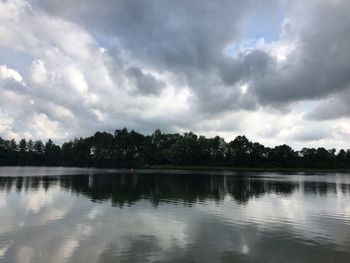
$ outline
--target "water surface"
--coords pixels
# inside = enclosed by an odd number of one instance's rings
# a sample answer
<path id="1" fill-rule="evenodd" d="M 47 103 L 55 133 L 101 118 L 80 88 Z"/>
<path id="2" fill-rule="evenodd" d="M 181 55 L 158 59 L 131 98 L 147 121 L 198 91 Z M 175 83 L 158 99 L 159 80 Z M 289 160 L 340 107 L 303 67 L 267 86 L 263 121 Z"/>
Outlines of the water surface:
<path id="1" fill-rule="evenodd" d="M 238 173 L 221 171 L 135 171 L 65 168 L 1 167 L 0 172 L 0 262 L 189 262 L 350 262 L 350 175 L 333 173 L 321 174 Z"/>

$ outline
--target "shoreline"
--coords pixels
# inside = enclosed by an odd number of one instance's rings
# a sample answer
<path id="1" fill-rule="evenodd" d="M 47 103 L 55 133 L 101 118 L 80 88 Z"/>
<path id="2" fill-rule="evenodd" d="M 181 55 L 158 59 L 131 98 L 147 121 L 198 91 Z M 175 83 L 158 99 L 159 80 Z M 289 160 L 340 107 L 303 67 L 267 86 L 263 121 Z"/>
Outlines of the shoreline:
<path id="1" fill-rule="evenodd" d="M 66 168 L 87 169 L 110 170 L 108 171 L 117 170 L 123 170 L 126 172 L 131 171 L 136 172 L 142 170 L 157 170 L 161 171 L 168 170 L 181 171 L 179 170 L 196 171 L 219 171 L 242 172 L 284 172 L 307 173 L 332 173 L 350 173 L 350 168 L 298 168 L 276 167 L 246 167 L 206 166 L 173 166 L 169 165 L 159 166 L 151 166 L 129 167 L 95 167 L 63 166 L 34 166 L 28 165 L 23 166 L 13 165 L 3 165 L 5 166 L 0 166 L 0 168 L 20 167 L 24 168 L 28 167 L 37 168 Z"/>
<path id="2" fill-rule="evenodd" d="M 135 170 L 139 169 L 143 169 L 166 170 L 191 170 L 195 171 L 208 170 L 216 171 L 214 170 L 223 171 L 234 171 L 241 172 L 239 171 L 246 172 L 319 172 L 333 172 L 346 173 L 350 173 L 350 168 L 297 168 L 275 167 L 236 167 L 214 166 L 149 166 L 148 167 L 136 168 Z"/>

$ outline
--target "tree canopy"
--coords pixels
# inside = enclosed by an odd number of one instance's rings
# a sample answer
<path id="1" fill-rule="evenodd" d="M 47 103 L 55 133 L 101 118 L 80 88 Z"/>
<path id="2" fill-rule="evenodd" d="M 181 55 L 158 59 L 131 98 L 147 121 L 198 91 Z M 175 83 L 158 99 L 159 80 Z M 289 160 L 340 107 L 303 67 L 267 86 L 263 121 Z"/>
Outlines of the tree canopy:
<path id="1" fill-rule="evenodd" d="M 126 168 L 137 167 L 163 166 L 167 165 L 176 166 L 225 166 L 229 167 L 304 168 L 327 169 L 350 168 L 350 150 L 341 150 L 337 153 L 335 149 L 315 148 L 304 148 L 297 152 L 287 145 L 281 145 L 270 148 L 256 142 L 252 142 L 244 136 L 238 136 L 233 140 L 227 143 L 222 137 L 207 138 L 190 132 L 182 134 L 166 134 L 157 129 L 152 135 L 144 135 L 135 131 L 125 128 L 116 130 L 113 134 L 105 132 L 97 132 L 92 136 L 85 138 L 81 138 L 66 142 L 61 145 L 57 145 L 50 139 L 46 142 L 21 139 L 18 143 L 14 139 L 6 140 L 0 137 L 0 165 L 28 165 L 98 167 L 122 167 Z"/>

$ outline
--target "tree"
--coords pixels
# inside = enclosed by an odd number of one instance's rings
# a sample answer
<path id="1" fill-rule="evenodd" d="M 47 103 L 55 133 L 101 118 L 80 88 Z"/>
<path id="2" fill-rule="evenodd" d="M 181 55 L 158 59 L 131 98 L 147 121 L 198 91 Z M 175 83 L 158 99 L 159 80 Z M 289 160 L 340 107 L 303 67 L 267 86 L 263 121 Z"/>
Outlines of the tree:
<path id="1" fill-rule="evenodd" d="M 111 134 L 104 132 L 97 132 L 94 136 L 90 138 L 91 142 L 91 156 L 92 164 L 97 167 L 102 166 L 112 166 L 115 156 L 114 138 Z"/>
<path id="2" fill-rule="evenodd" d="M 18 144 L 14 139 L 10 140 L 0 139 L 0 165 L 60 165 L 88 167 L 92 166 L 101 167 L 142 167 L 156 165 L 217 166 L 248 167 L 283 167 L 306 168 L 350 168 L 350 150 L 341 150 L 337 153 L 335 149 L 316 148 L 304 148 L 299 151 L 295 151 L 289 146 L 285 144 L 271 148 L 249 140 L 244 136 L 237 136 L 233 141 L 226 143 L 224 139 L 218 136 L 211 138 L 199 136 L 192 132 L 182 134 L 174 133 L 163 133 L 159 130 L 154 131 L 151 135 L 144 135 L 135 131 L 125 128 L 116 130 L 113 134 L 105 132 L 97 132 L 92 136 L 62 143 L 62 148 L 50 139 L 44 144 L 41 140 L 36 141 L 21 139 Z"/>
<path id="3" fill-rule="evenodd" d="M 296 152 L 289 146 L 284 144 L 284 145 L 277 146 L 272 149 L 271 149 L 269 158 L 271 163 L 273 166 L 282 167 L 295 167 L 297 162 L 297 158 L 298 156 Z"/>
<path id="4" fill-rule="evenodd" d="M 44 151 L 44 143 L 43 145 L 42 141 L 38 140 L 40 141 L 35 141 L 34 146 L 33 148 L 35 153 L 39 155 L 43 155 Z"/>
<path id="5" fill-rule="evenodd" d="M 46 143 L 44 147 L 44 159 L 45 165 L 57 165 L 61 163 L 61 149 L 57 144 L 56 146 L 50 138 Z"/>
<path id="6" fill-rule="evenodd" d="M 235 139 L 228 144 L 228 157 L 232 165 L 244 166 L 248 166 L 250 163 L 250 155 L 253 151 L 252 147 L 252 143 L 244 136 L 237 136 Z"/>
<path id="7" fill-rule="evenodd" d="M 19 150 L 21 153 L 25 153 L 27 150 L 27 145 L 26 138 L 25 140 L 24 138 L 20 140 L 19 145 Z"/>
<path id="8" fill-rule="evenodd" d="M 347 155 L 345 150 L 341 149 L 337 155 L 336 158 L 338 162 L 339 165 L 343 167 L 347 166 L 346 165 L 346 160 L 347 156 L 345 155 Z"/>
<path id="9" fill-rule="evenodd" d="M 25 165 L 27 160 L 27 154 L 26 156 L 27 150 L 27 143 L 26 138 L 25 140 L 24 138 L 20 140 L 18 148 L 19 148 L 19 164 L 21 165 Z"/>

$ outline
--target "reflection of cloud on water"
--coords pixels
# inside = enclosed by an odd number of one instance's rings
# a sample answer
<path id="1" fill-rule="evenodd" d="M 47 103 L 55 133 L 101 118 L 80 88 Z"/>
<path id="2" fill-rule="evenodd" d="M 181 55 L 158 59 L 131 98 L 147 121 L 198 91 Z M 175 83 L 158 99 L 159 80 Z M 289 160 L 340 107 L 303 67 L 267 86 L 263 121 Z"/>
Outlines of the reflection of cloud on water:
<path id="1" fill-rule="evenodd" d="M 247 244 L 243 244 L 241 249 L 241 253 L 244 254 L 249 254 L 249 248 Z"/>
<path id="2" fill-rule="evenodd" d="M 147 202 L 141 205 L 140 210 L 131 208 L 117 209 L 107 204 L 102 205 L 91 203 L 88 199 L 73 198 L 68 192 L 58 192 L 56 188 L 51 188 L 46 192 L 39 189 L 37 193 L 33 192 L 25 194 L 18 193 L 7 196 L 10 201 L 5 211 L 12 216 L 11 225 L 6 231 L 7 235 L 12 236 L 16 245 L 11 249 L 3 249 L 3 257 L 10 262 L 74 262 L 83 257 L 90 262 L 98 261 L 100 254 L 111 246 L 116 253 L 125 252 L 138 242 L 140 237 L 146 237 L 146 243 L 152 239 L 159 249 L 165 253 L 176 247 L 186 247 L 186 225 L 184 221 L 176 219 L 175 215 L 169 216 L 166 212 L 162 213 Z M 34 197 L 34 201 L 29 202 L 25 199 Z M 40 197 L 48 199 L 45 201 L 38 201 Z M 2 213 L 0 219 L 5 218 Z M 22 227 L 18 228 L 21 223 Z"/>
<path id="3" fill-rule="evenodd" d="M 28 216 L 38 215 L 37 224 L 46 224 L 47 221 L 58 220 L 64 218 L 71 208 L 70 200 L 67 197 L 65 202 L 60 204 L 58 201 L 62 199 L 62 193 L 58 186 L 54 186 L 47 190 L 42 187 L 35 191 L 30 191 L 25 194 L 26 198 L 22 198 L 22 205 Z"/>
<path id="4" fill-rule="evenodd" d="M 350 223 L 350 217 L 348 199 L 350 191 L 339 192 L 335 195 L 314 194 L 309 196 L 302 187 L 289 188 L 282 184 L 277 186 L 268 181 L 269 188 L 261 195 L 249 197 L 249 202 L 238 202 L 229 192 L 218 199 L 211 199 L 204 195 L 200 202 L 193 201 L 190 206 L 168 199 L 154 205 L 147 199 L 137 199 L 128 206 L 126 202 L 122 209 L 111 206 L 109 201 L 100 203 L 91 202 L 85 193 L 86 189 L 82 188 L 79 195 L 66 189 L 75 189 L 68 187 L 71 181 L 61 181 L 67 184 L 64 189 L 54 184 L 46 188 L 38 187 L 33 191 L 12 191 L 4 196 L 4 213 L 0 213 L 0 222 L 6 222 L 6 226 L 0 223 L 0 236 L 4 236 L 7 243 L 12 239 L 15 245 L 0 246 L 0 254 L 6 262 L 52 262 L 145 261 L 161 261 L 195 259 L 201 262 L 211 262 L 221 258 L 229 262 L 245 259 L 258 259 L 271 253 L 271 248 L 279 248 L 276 257 L 283 254 L 292 255 L 286 248 L 295 246 L 302 251 L 309 251 L 308 243 L 322 247 L 320 253 L 328 254 L 338 244 L 350 249 L 350 238 L 346 230 Z M 112 192 L 117 197 L 119 192 L 114 189 L 94 187 L 93 196 L 98 201 L 100 197 L 109 199 Z M 232 192 L 237 193 L 244 185 L 236 190 L 234 182 L 231 182 Z M 261 189 L 252 180 L 253 191 Z M 183 198 L 183 192 L 179 192 L 178 198 Z M 80 181 L 76 181 L 76 186 L 81 187 Z M 125 187 L 123 194 L 128 194 Z M 134 200 L 131 193 L 129 200 Z M 313 187 L 317 190 L 319 185 Z M 193 184 L 185 184 L 186 187 Z M 27 200 L 33 198 L 31 202 Z"/>
<path id="5" fill-rule="evenodd" d="M 136 220 L 131 221 L 128 227 L 128 232 L 141 235 L 148 236 L 153 236 L 156 234 L 158 242 L 159 242 L 162 249 L 166 250 L 170 248 L 175 244 L 181 247 L 185 247 L 188 242 L 188 238 L 186 233 L 187 223 L 186 221 L 169 217 L 169 215 L 164 213 L 157 213 L 152 209 L 141 212 L 137 212 L 135 215 Z"/>
<path id="6" fill-rule="evenodd" d="M 101 215 L 101 209 L 98 208 L 100 207 L 95 206 L 97 207 L 93 207 L 93 209 L 88 213 L 87 218 L 90 220 L 96 219 L 96 218 L 100 213 Z"/>
<path id="7" fill-rule="evenodd" d="M 175 247 L 180 247 L 185 248 L 187 244 L 186 237 L 186 225 L 177 220 L 170 218 L 165 214 L 152 213 L 156 211 L 151 207 L 147 209 L 142 208 L 142 212 L 135 211 L 134 209 L 127 209 L 119 210 L 106 206 L 97 206 L 92 209 L 74 221 L 82 223 L 75 226 L 68 226 L 73 229 L 67 237 L 61 237 L 62 242 L 59 247 L 55 252 L 55 258 L 59 258 L 63 260 L 71 259 L 72 262 L 79 255 L 83 255 L 91 262 L 98 261 L 99 256 L 103 257 L 104 253 L 112 251 L 115 256 L 124 254 L 134 246 L 138 246 L 137 244 L 147 245 L 149 250 L 153 251 L 153 246 L 158 255 L 169 252 Z M 88 235 L 92 238 L 94 247 L 91 251 L 90 243 L 87 239 Z M 157 255 L 149 254 L 151 258 Z M 95 217 L 98 213 L 100 217 Z M 102 253 L 100 256 L 98 250 Z"/>
<path id="8" fill-rule="evenodd" d="M 23 199 L 23 204 L 27 212 L 38 213 L 42 208 L 47 207 L 51 205 L 53 201 L 53 195 L 59 191 L 59 187 L 53 187 L 48 191 L 47 191 L 41 187 L 42 188 L 35 190 L 37 191 L 32 191 L 25 194 L 27 198 Z"/>
<path id="9" fill-rule="evenodd" d="M 44 217 L 41 217 L 41 221 L 49 221 L 62 219 L 66 215 L 67 211 L 56 209 L 50 209 L 46 214 Z"/>
<path id="10" fill-rule="evenodd" d="M 0 261 L 3 258 L 7 251 L 13 243 L 13 241 L 11 240 L 6 241 L 0 240 Z"/>
<path id="11" fill-rule="evenodd" d="M 16 258 L 16 262 L 26 263 L 30 263 L 34 261 L 32 260 L 35 252 L 33 247 L 25 246 L 22 247 L 20 247 L 15 258 Z"/>
<path id="12" fill-rule="evenodd" d="M 10 220 L 12 223 L 3 234 L 4 237 L 11 236 L 15 245 L 10 248 L 8 246 L 0 246 L 0 251 L 7 262 L 64 262 L 70 259 L 80 244 L 80 240 L 86 239 L 93 231 L 93 225 L 76 224 L 79 222 L 84 222 L 84 216 L 87 216 L 83 212 L 86 206 L 81 210 L 79 204 L 67 193 L 59 193 L 50 189 L 47 193 L 49 201 L 40 203 L 37 207 L 38 202 L 31 203 L 26 202 L 27 196 L 22 194 L 16 194 L 12 196 L 11 201 L 6 208 L 6 213 L 13 216 Z M 28 194 L 31 196 L 39 197 L 43 193 L 39 191 L 38 195 Z M 5 216 L 0 213 L 0 220 Z M 80 216 L 75 218 L 72 213 Z M 26 209 L 32 211 L 27 214 Z M 18 225 L 23 225 L 19 229 Z M 19 207 L 15 206 L 19 203 Z M 24 211 L 21 213 L 17 212 Z"/>
<path id="13" fill-rule="evenodd" d="M 6 207 L 7 203 L 6 202 L 6 193 L 4 193 L 0 192 L 0 208 L 2 208 Z"/>
<path id="14" fill-rule="evenodd" d="M 79 246 L 79 242 L 78 237 L 72 237 L 78 239 L 67 238 L 67 239 L 56 251 L 54 255 L 52 255 L 52 263 L 67 262 L 71 258 L 75 251 Z"/>
<path id="15" fill-rule="evenodd" d="M 96 261 L 109 260 L 111 256 L 114 260 L 122 255 L 126 256 L 126 260 L 131 254 L 134 259 L 140 256 L 140 260 L 148 260 L 152 261 L 161 260 L 162 256 L 172 252 L 175 247 L 184 249 L 188 244 L 187 227 L 187 223 L 183 220 L 173 218 L 167 213 L 162 213 L 160 209 L 156 209 L 145 203 L 146 207 L 142 206 L 138 209 L 131 208 L 127 208 L 120 210 L 113 209 L 103 206 L 103 212 L 96 222 L 90 222 L 93 226 L 94 250 L 101 251 L 100 256 L 95 252 L 88 257 Z M 83 244 L 79 249 L 90 255 L 91 251 L 85 251 L 88 249 Z"/>
<path id="16" fill-rule="evenodd" d="M 287 197 L 282 197 L 274 193 L 267 194 L 257 199 L 253 198 L 248 203 L 243 206 L 238 205 L 233 202 L 224 202 L 217 205 L 208 205 L 208 201 L 205 206 L 199 205 L 194 206 L 208 216 L 213 216 L 224 223 L 234 222 L 234 226 L 247 227 L 253 227 L 262 233 L 278 231 L 282 231 L 291 238 L 299 238 L 317 243 L 334 243 L 342 246 L 346 244 L 350 245 L 349 233 L 343 230 L 350 226 L 350 214 L 348 210 L 350 206 L 347 201 L 348 193 L 340 194 L 338 192 L 337 198 L 330 196 L 322 196 L 309 198 L 304 195 L 303 189 L 298 189 L 291 195 Z"/>

